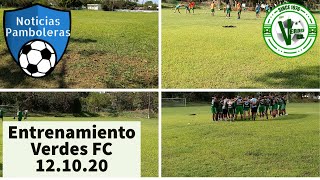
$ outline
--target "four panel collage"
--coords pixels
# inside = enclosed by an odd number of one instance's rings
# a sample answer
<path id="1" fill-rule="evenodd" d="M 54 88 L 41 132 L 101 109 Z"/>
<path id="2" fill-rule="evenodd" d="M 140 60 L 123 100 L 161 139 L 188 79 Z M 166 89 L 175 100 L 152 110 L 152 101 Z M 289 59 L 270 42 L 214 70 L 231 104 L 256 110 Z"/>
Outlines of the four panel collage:
<path id="1" fill-rule="evenodd" d="M 320 0 L 314 0 L 27 0 L 0 0 L 0 30 L 0 110 L 0 177 L 95 176 L 94 172 L 100 171 L 99 176 L 116 177 L 320 177 L 320 41 L 318 34 L 320 18 Z M 94 143 L 93 151 L 99 152 L 96 136 L 104 143 L 112 143 L 112 153 L 104 151 L 99 157 L 108 161 L 97 161 L 97 168 L 84 168 L 83 156 L 93 149 L 87 145 L 89 149 L 68 145 L 81 143 L 80 132 Z M 121 124 L 119 131 L 106 131 L 109 138 L 103 139 L 100 131 L 95 135 L 99 123 L 107 123 L 102 126 L 107 128 Z M 59 129 L 50 129 L 50 123 L 60 124 L 65 122 L 66 134 L 58 134 Z M 71 129 L 79 128 L 86 123 L 91 128 L 78 130 L 78 138 L 72 139 L 70 133 Z M 131 142 L 135 137 L 140 138 L 137 144 Z M 45 128 L 35 133 L 37 125 Z M 131 134 L 136 121 L 139 127 Z M 24 130 L 29 124 L 32 129 Z M 62 158 L 70 160 L 70 169 L 68 162 Z M 140 167 L 128 167 L 133 164 Z"/>

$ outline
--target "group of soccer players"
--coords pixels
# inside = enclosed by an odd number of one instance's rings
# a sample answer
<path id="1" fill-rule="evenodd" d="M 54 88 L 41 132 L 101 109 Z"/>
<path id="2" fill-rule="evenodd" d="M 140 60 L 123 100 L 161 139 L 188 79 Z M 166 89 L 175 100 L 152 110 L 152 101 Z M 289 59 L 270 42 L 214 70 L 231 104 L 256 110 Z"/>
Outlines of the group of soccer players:
<path id="1" fill-rule="evenodd" d="M 269 119 L 269 114 L 271 118 L 275 118 L 278 116 L 287 115 L 286 110 L 286 96 L 276 95 L 269 95 L 267 96 L 258 96 L 260 97 L 250 96 L 242 98 L 241 96 L 232 97 L 228 97 L 222 96 L 223 97 L 213 96 L 212 99 L 211 108 L 212 116 L 212 120 L 215 121 L 223 120 L 226 121 L 228 120 L 233 121 L 239 119 L 239 113 L 241 120 L 256 120 L 257 112 L 261 119 Z"/>
<path id="2" fill-rule="evenodd" d="M 179 14 L 180 12 L 181 14 L 180 10 L 180 7 L 185 6 L 186 13 L 191 13 L 191 9 L 194 14 L 195 2 L 193 1 L 191 1 L 186 4 L 178 3 L 175 8 L 174 12 L 175 14 L 177 10 Z"/>
<path id="3" fill-rule="evenodd" d="M 190 13 L 190 9 L 194 13 L 195 6 L 195 2 L 191 0 L 192 1 L 188 2 L 186 3 L 188 4 L 178 3 L 175 8 L 174 12 L 175 14 L 177 10 L 180 14 L 180 7 L 184 6 L 186 10 L 186 13 Z M 237 19 L 240 19 L 241 14 L 242 10 L 242 1 L 239 0 L 239 1 L 236 0 L 235 2 L 237 13 Z M 226 14 L 226 18 L 229 18 L 230 20 L 231 12 L 231 3 L 228 1 L 226 1 L 226 7 L 223 9 Z M 272 4 L 265 4 L 265 6 L 264 8 L 267 15 L 270 13 L 274 6 L 275 7 L 278 5 L 275 3 Z M 260 14 L 262 7 L 261 9 L 262 2 L 258 2 L 255 7 L 256 17 L 259 18 L 260 18 Z M 213 0 L 210 5 L 210 7 L 211 15 L 214 16 L 215 12 L 216 3 L 215 0 Z M 277 4 L 281 4 L 283 3 L 287 1 L 281 1 Z"/>

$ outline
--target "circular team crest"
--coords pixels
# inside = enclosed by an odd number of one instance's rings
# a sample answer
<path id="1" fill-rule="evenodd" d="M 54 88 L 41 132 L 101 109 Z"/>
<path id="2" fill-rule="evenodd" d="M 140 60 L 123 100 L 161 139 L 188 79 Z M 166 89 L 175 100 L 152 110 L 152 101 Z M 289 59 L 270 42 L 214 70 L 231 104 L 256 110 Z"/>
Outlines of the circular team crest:
<path id="1" fill-rule="evenodd" d="M 277 54 L 286 57 L 296 57 L 301 55 L 308 51 L 312 47 L 315 42 L 317 34 L 317 26 L 316 21 L 312 14 L 304 7 L 300 5 L 296 4 L 289 3 L 287 4 L 280 5 L 273 9 L 265 19 L 263 26 L 263 36 L 266 43 L 271 50 Z"/>

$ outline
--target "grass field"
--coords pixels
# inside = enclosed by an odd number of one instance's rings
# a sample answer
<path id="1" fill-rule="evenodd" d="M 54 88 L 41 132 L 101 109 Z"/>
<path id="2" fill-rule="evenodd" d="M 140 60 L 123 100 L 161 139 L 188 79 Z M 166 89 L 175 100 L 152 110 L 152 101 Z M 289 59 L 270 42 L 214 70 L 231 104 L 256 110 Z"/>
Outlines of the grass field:
<path id="1" fill-rule="evenodd" d="M 81 118 L 69 117 L 29 117 L 27 121 L 141 121 L 142 134 L 141 135 L 142 139 L 141 140 L 141 176 L 146 177 L 154 177 L 158 176 L 158 121 L 156 118 L 152 119 L 135 118 L 125 117 L 103 117 L 85 118 L 79 117 Z M 8 121 L 14 121 L 13 117 L 7 117 L 3 120 Z M 1 159 L 1 176 L 2 174 L 2 158 Z M 0 152 L 2 157 L 2 143 L 1 144 L 1 148 Z M 1 125 L 1 138 L 2 136 L 2 123 Z M 0 141 L 2 142 L 2 137 Z"/>
<path id="2" fill-rule="evenodd" d="M 264 11 L 261 18 L 256 20 L 254 12 L 242 12 L 241 20 L 237 20 L 237 12 L 231 11 L 231 19 L 226 19 L 223 11 L 216 11 L 216 15 L 212 17 L 209 9 L 196 9 L 194 15 L 190 14 L 185 14 L 185 8 L 180 8 L 181 14 L 174 14 L 172 9 L 162 9 L 162 86 L 165 88 L 320 88 L 319 80 L 320 72 L 319 60 L 320 50 L 320 36 L 318 36 L 315 44 L 307 53 L 299 57 L 289 59 L 281 57 L 275 54 L 268 48 L 263 39 L 262 34 L 262 26 L 265 15 Z M 320 22 L 320 14 L 315 14 L 316 21 Z M 223 28 L 222 26 L 232 25 L 237 26 L 234 28 Z"/>
<path id="3" fill-rule="evenodd" d="M 88 11 L 82 10 L 80 11 L 72 11 L 72 29 L 70 41 L 67 51 L 62 60 L 57 66 L 54 72 L 49 76 L 36 81 L 32 78 L 25 76 L 10 56 L 6 46 L 3 31 L 0 35 L 0 87 L 5 88 L 73 88 L 155 88 L 158 84 L 158 13 L 136 13 L 120 12 Z M 2 31 L 3 21 L 1 17 L 0 24 L 0 28 Z M 3 9 L 0 9 L 0 16 L 3 17 Z"/>
<path id="4" fill-rule="evenodd" d="M 289 115 L 268 121 L 264 120 L 252 121 L 237 121 L 233 123 L 227 122 L 212 122 L 211 118 L 210 105 L 185 107 L 167 108 L 162 108 L 162 175 L 166 177 L 169 176 L 210 176 L 220 177 L 223 176 L 243 176 L 250 177 L 255 176 L 259 177 L 264 176 L 271 177 L 286 176 L 305 176 L 309 177 L 320 176 L 320 166 L 319 121 L 320 119 L 319 104 L 314 103 L 306 104 L 299 104 L 289 103 L 287 106 L 287 111 Z M 195 116 L 191 116 L 190 113 L 195 113 Z"/>

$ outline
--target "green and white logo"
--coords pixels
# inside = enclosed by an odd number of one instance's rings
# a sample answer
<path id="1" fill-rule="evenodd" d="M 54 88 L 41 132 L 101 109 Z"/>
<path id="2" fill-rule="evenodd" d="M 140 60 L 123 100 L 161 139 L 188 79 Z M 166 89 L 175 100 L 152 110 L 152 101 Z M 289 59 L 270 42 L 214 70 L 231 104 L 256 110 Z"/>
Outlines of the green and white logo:
<path id="1" fill-rule="evenodd" d="M 304 7 L 300 5 L 296 4 L 289 3 L 278 6 L 274 9 L 271 12 L 266 18 L 263 25 L 263 36 L 266 43 L 271 50 L 277 54 L 286 57 L 296 57 L 301 55 L 308 51 L 312 47 L 316 40 L 317 32 L 317 26 L 316 21 L 312 14 Z"/>

